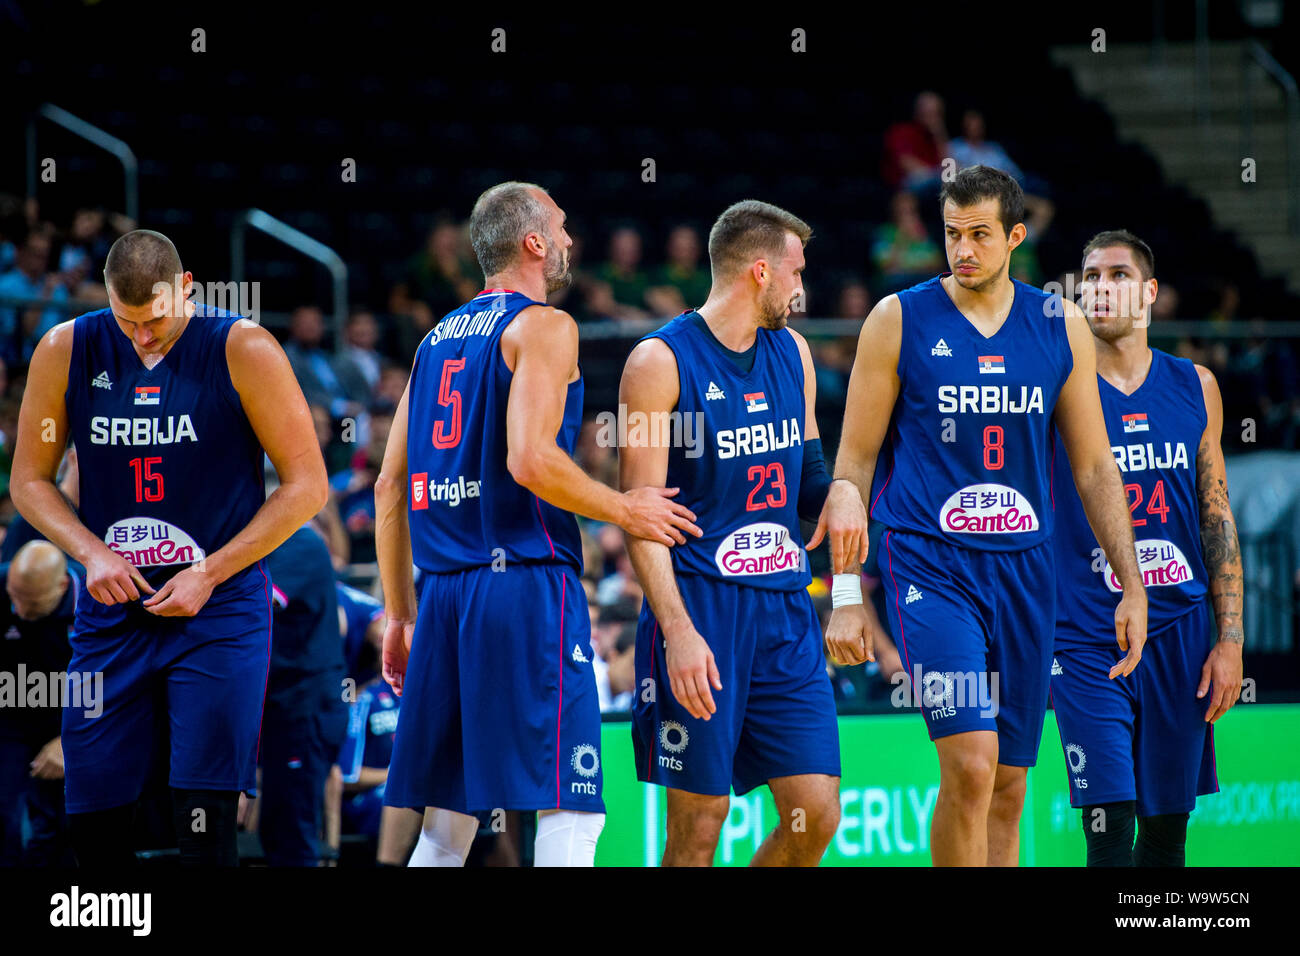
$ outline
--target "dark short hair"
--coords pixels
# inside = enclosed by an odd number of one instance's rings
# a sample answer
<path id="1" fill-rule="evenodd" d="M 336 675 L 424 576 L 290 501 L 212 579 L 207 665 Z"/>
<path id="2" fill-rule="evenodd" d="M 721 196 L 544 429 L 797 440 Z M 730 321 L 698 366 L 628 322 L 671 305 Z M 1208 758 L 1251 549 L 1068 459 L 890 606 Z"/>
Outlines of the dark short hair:
<path id="1" fill-rule="evenodd" d="M 956 207 L 968 207 L 987 199 L 997 199 L 999 204 L 999 217 L 1007 236 L 1013 227 L 1024 220 L 1024 194 L 1016 180 L 1007 173 L 989 166 L 975 165 L 958 170 L 954 179 L 944 184 L 939 195 L 941 217 L 945 206 L 950 200 Z"/>
<path id="2" fill-rule="evenodd" d="M 774 258 L 783 255 L 787 233 L 794 233 L 805 247 L 812 235 L 812 228 L 800 218 L 777 206 L 757 200 L 745 200 L 734 204 L 720 215 L 710 230 L 708 242 L 708 249 L 712 272 L 715 279 L 728 275 L 762 257 Z"/>
<path id="3" fill-rule="evenodd" d="M 156 295 L 155 286 L 161 282 L 170 287 L 184 271 L 175 246 L 164 234 L 150 230 L 139 229 L 126 233 L 114 242 L 108 253 L 104 271 L 106 281 L 123 304 L 135 307 L 146 305 L 153 301 Z"/>
<path id="4" fill-rule="evenodd" d="M 1100 232 L 1093 236 L 1085 246 L 1082 253 L 1082 261 L 1086 261 L 1087 257 L 1095 250 L 1122 245 L 1130 249 L 1143 281 L 1150 280 L 1154 275 L 1154 255 L 1148 244 L 1127 229 L 1115 229 Z"/>

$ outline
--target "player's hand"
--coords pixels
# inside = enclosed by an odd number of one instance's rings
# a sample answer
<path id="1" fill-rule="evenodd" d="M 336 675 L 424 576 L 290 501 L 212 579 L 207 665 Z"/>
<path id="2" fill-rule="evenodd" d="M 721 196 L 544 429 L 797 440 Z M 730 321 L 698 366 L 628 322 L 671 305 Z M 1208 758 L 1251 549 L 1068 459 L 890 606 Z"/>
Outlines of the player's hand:
<path id="1" fill-rule="evenodd" d="M 31 776 L 38 779 L 51 780 L 60 780 L 64 778 L 64 760 L 60 737 L 56 737 L 44 745 L 30 764 Z"/>
<path id="2" fill-rule="evenodd" d="M 154 590 L 139 571 L 119 554 L 104 546 L 91 556 L 86 566 L 86 588 L 95 600 L 106 605 L 122 604 L 139 599 L 142 593 L 153 594 Z"/>
<path id="3" fill-rule="evenodd" d="M 716 710 L 709 684 L 719 691 L 723 690 L 713 653 L 694 626 L 688 625 L 686 629 L 670 638 L 665 637 L 667 669 L 671 688 L 675 698 L 694 718 L 708 720 Z"/>
<path id="4" fill-rule="evenodd" d="M 201 610 L 211 595 L 216 583 L 212 575 L 198 565 L 192 565 L 179 572 L 162 585 L 152 596 L 142 602 L 142 607 L 156 616 L 194 616 Z"/>
<path id="5" fill-rule="evenodd" d="M 382 670 L 384 679 L 392 688 L 396 696 L 401 698 L 403 690 L 403 683 L 414 632 L 414 622 L 389 618 L 385 625 L 382 648 Z"/>
<path id="6" fill-rule="evenodd" d="M 1205 697 L 1212 684 L 1214 692 L 1205 715 L 1205 721 L 1212 724 L 1236 704 L 1240 695 L 1243 671 L 1241 643 L 1221 641 L 1212 649 L 1203 666 L 1200 683 L 1196 695 L 1198 699 Z"/>
<path id="7" fill-rule="evenodd" d="M 810 551 L 817 547 L 825 536 L 829 535 L 833 574 L 844 573 L 850 565 L 864 563 L 868 554 L 868 518 L 859 492 L 853 481 L 837 480 L 831 483 L 816 529 L 806 548 Z"/>
<path id="8" fill-rule="evenodd" d="M 825 647 L 828 658 L 838 666 L 850 666 L 860 664 L 867 660 L 875 661 L 873 628 L 863 604 L 843 606 L 832 611 L 825 636 Z"/>
<path id="9" fill-rule="evenodd" d="M 1132 595 L 1125 590 L 1124 595 L 1116 609 L 1115 618 L 1116 639 L 1120 649 L 1127 652 L 1125 658 L 1114 665 L 1109 672 L 1109 678 L 1113 679 L 1117 676 L 1128 676 L 1138 666 L 1147 637 L 1147 600 L 1144 590 Z"/>
<path id="10" fill-rule="evenodd" d="M 681 489 L 646 486 L 624 492 L 623 496 L 627 509 L 627 516 L 621 526 L 629 535 L 655 541 L 670 547 L 674 544 L 685 544 L 684 531 L 700 538 L 702 531 L 693 522 L 697 516 L 684 506 L 670 500 Z"/>

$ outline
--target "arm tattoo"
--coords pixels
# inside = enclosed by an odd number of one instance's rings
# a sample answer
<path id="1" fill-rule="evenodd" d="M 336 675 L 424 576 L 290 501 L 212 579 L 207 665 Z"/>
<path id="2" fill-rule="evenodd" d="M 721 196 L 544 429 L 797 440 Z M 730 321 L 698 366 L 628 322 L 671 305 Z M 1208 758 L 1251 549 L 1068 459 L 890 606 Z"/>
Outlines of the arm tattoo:
<path id="1" fill-rule="evenodd" d="M 1242 627 L 1243 577 L 1238 537 L 1229 503 L 1226 482 L 1222 476 L 1214 474 L 1210 443 L 1203 439 L 1197 453 L 1197 482 L 1200 534 L 1205 564 L 1221 641 L 1241 644 L 1245 641 Z"/>

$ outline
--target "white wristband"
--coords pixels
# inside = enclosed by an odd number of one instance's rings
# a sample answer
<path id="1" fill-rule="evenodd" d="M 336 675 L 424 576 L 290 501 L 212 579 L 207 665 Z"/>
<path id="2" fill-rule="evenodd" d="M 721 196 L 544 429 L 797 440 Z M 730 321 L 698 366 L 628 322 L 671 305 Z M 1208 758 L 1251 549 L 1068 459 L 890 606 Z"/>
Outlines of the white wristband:
<path id="1" fill-rule="evenodd" d="M 850 605 L 861 605 L 863 601 L 860 574 L 834 574 L 831 593 L 833 609 Z"/>

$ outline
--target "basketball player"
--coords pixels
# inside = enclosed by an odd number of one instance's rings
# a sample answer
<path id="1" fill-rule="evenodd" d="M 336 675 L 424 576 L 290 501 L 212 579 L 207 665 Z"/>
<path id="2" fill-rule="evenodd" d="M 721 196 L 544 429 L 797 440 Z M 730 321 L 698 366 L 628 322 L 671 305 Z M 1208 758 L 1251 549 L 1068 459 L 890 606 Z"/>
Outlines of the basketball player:
<path id="1" fill-rule="evenodd" d="M 170 729 L 170 780 L 182 862 L 236 866 L 236 810 L 239 791 L 252 788 L 270 647 L 270 589 L 263 558 L 325 504 L 328 481 L 305 400 L 280 347 L 267 330 L 234 315 L 188 302 L 193 283 L 170 240 L 155 231 L 137 230 L 120 237 L 109 250 L 104 273 L 110 306 L 58 325 L 45 335 L 34 353 L 20 415 L 11 491 L 16 507 L 33 526 L 86 568 L 86 592 L 77 603 L 70 671 L 103 673 L 104 713 L 93 720 L 75 707 L 63 711 L 67 811 L 76 853 L 82 866 L 132 863 L 131 816 L 147 774 L 156 707 L 165 707 Z M 72 440 L 80 457 L 79 510 L 74 512 L 53 483 L 66 442 Z M 263 484 L 263 452 L 278 470 L 281 486 L 268 498 Z"/>
<path id="2" fill-rule="evenodd" d="M 781 818 L 753 858 L 753 865 L 817 865 L 838 825 L 840 771 L 836 709 L 826 668 L 820 624 L 807 589 L 810 579 L 798 518 L 818 519 L 829 484 L 815 418 L 815 376 L 807 341 L 786 326 L 792 302 L 802 295 L 803 250 L 812 230 L 796 216 L 769 204 L 748 199 L 725 210 L 708 237 L 713 284 L 705 304 L 678 317 L 637 344 L 624 369 L 620 398 L 629 416 L 696 421 L 701 443 L 693 449 L 671 440 L 629 441 L 619 449 L 622 487 L 681 486 L 684 503 L 700 516 L 704 536 L 669 550 L 662 541 L 628 540 L 629 555 L 646 593 L 637 634 L 633 739 L 639 780 L 667 787 L 667 832 L 662 865 L 711 865 L 732 788 L 739 795 L 767 783 Z M 865 533 L 866 511 L 858 501 L 857 532 Z"/>
<path id="3" fill-rule="evenodd" d="M 1011 253 L 1025 238 L 1022 191 L 1011 177 L 987 166 L 963 168 L 940 192 L 950 273 L 882 299 L 864 322 L 850 385 L 835 475 L 852 479 L 885 528 L 881 561 L 891 627 L 940 762 L 940 789 L 931 826 L 931 858 L 936 865 L 1014 865 L 1018 858 L 1018 824 L 1023 805 L 1027 768 L 1036 762 L 1047 699 L 1054 612 L 1052 529 L 1051 459 L 1054 427 L 1060 431 L 1089 522 L 1125 589 L 1114 617 L 1114 635 L 1127 655 L 1108 672 L 1112 679 L 1137 667 L 1146 633 L 1146 607 L 1120 477 L 1107 440 L 1097 391 L 1093 342 L 1078 306 L 1007 277 Z M 856 577 L 837 582 L 827 644 L 858 661 L 871 646 Z M 853 510 L 856 500 L 846 483 L 833 484 L 827 511 Z"/>
<path id="4" fill-rule="evenodd" d="M 570 282 L 564 213 L 541 187 L 509 181 L 489 189 L 475 202 L 469 233 L 488 288 L 441 320 L 418 347 L 408 387 L 396 412 L 376 490 L 378 556 L 388 618 L 383 649 L 383 676 L 403 699 L 384 803 L 423 810 L 425 822 L 410 865 L 462 866 L 480 824 L 473 814 L 538 810 L 535 862 L 539 865 L 592 865 L 605 814 L 601 793 L 600 720 L 585 593 L 580 584 L 582 546 L 574 513 L 620 525 L 629 533 L 672 544 L 699 532 L 688 509 L 670 500 L 673 489 L 645 488 L 622 495 L 586 476 L 571 457 L 581 421 L 583 388 L 579 367 L 577 325 L 568 314 L 543 304 L 547 295 Z M 412 557 L 424 573 L 418 618 L 412 576 Z"/>
<path id="5" fill-rule="evenodd" d="M 1150 246 L 1124 229 L 1098 233 L 1084 249 L 1080 300 L 1096 341 L 1098 384 L 1112 449 L 1123 476 L 1149 608 L 1149 635 L 1141 668 L 1123 683 L 1105 678 L 1117 655 L 1107 632 L 1120 587 L 1097 547 L 1076 494 L 1066 481 L 1068 462 L 1060 447 L 1054 465 L 1058 509 L 1056 534 L 1057 602 L 1052 694 L 1069 773 L 1072 806 L 1081 807 L 1088 866 L 1184 866 L 1187 823 L 1198 794 L 1217 792 L 1212 725 L 1237 702 L 1242 679 L 1242 567 L 1220 445 L 1224 409 L 1216 380 L 1208 369 L 1147 346 L 1149 315 L 1158 288 Z M 1207 588 L 1213 600 L 1217 635 L 1206 602 Z"/>

